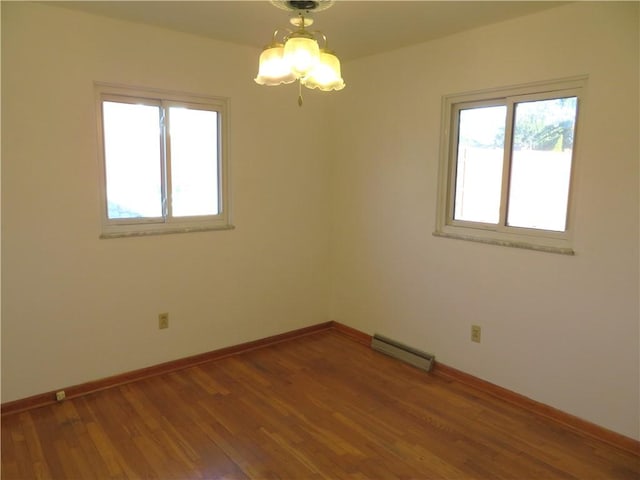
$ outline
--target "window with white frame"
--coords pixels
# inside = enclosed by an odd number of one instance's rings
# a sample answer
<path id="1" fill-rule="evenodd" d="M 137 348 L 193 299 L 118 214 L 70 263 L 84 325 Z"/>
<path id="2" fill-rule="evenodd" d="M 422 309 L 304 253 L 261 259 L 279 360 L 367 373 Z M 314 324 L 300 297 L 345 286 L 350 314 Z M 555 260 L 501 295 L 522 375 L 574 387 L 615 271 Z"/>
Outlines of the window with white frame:
<path id="1" fill-rule="evenodd" d="M 437 221 L 435 235 L 573 255 L 570 234 L 571 188 L 578 114 L 586 77 L 559 81 L 540 83 L 474 93 L 450 95 L 443 97 L 443 124 L 441 142 Z"/>
<path id="2" fill-rule="evenodd" d="M 225 99 L 98 84 L 96 88 L 98 119 L 99 152 L 102 177 L 102 237 L 209 230 L 230 228 L 226 155 L 227 105 Z"/>

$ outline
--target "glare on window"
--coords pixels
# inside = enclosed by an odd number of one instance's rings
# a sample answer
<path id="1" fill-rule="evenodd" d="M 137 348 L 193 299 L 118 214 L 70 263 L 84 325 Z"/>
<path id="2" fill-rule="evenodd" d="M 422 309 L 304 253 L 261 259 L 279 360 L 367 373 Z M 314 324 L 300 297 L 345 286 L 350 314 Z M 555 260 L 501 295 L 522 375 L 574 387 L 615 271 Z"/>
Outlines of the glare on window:
<path id="1" fill-rule="evenodd" d="M 504 150 L 504 130 L 506 115 L 506 105 L 459 110 L 455 197 L 455 206 L 454 219 L 459 220 L 496 224 L 499 220 L 500 212 L 500 198 Z"/>
<path id="2" fill-rule="evenodd" d="M 508 208 L 507 225 L 512 226 L 557 231 L 564 231 L 566 227 L 566 215 L 568 202 L 577 101 L 576 97 L 518 103 L 515 107 L 514 134 Z"/>
<path id="3" fill-rule="evenodd" d="M 153 106 L 104 101 L 103 106 L 103 119 L 108 219 L 151 217 L 162 217 L 162 210 L 160 138 L 160 110 L 158 106 Z"/>
<path id="4" fill-rule="evenodd" d="M 184 216 L 215 215 L 219 213 L 218 196 L 218 134 L 218 112 L 172 107 L 169 109 L 170 123 L 170 137 L 172 205 L 172 212 L 174 216 Z"/>

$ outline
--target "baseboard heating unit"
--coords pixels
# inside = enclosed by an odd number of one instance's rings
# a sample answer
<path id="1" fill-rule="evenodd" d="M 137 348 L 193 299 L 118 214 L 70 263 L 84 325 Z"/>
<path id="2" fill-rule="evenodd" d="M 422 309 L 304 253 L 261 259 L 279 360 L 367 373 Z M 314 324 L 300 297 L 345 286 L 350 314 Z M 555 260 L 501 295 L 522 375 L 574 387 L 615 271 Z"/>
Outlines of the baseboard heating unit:
<path id="1" fill-rule="evenodd" d="M 371 348 L 419 368 L 426 371 L 430 371 L 435 359 L 434 355 L 423 352 L 398 342 L 374 333 L 371 344 Z"/>

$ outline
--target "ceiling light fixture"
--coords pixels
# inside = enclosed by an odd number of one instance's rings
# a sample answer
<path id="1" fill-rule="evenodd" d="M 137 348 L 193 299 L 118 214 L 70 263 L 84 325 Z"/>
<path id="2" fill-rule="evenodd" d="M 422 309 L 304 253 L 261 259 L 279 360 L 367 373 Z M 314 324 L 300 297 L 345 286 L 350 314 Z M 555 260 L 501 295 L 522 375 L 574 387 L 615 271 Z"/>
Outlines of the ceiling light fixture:
<path id="1" fill-rule="evenodd" d="M 274 31 L 272 41 L 261 53 L 259 61 L 259 70 L 255 82 L 261 85 L 274 86 L 291 83 L 297 80 L 299 84 L 298 106 L 302 106 L 302 86 L 312 89 L 316 88 L 323 91 L 340 90 L 346 87 L 341 75 L 340 61 L 335 53 L 328 49 L 326 36 L 321 31 L 311 31 L 306 28 L 314 24 L 310 13 L 328 9 L 336 0 L 271 0 L 272 4 L 278 7 L 296 13 L 289 22 L 298 29 L 294 30 L 287 29 Z M 318 40 L 322 40 L 321 48 Z"/>

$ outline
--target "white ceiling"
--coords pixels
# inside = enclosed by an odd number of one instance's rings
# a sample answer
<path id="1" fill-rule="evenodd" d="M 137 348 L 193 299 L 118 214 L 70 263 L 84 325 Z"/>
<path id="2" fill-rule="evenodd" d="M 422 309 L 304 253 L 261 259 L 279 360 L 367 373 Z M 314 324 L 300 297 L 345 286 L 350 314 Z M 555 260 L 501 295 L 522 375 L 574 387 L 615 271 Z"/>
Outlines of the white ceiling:
<path id="1" fill-rule="evenodd" d="M 314 14 L 314 28 L 323 31 L 329 40 L 329 45 L 344 61 L 438 38 L 461 31 L 555 7 L 568 2 L 541 1 L 425 1 L 337 0 L 331 8 Z M 288 26 L 289 12 L 277 8 L 268 1 L 233 0 L 229 1 L 86 1 L 54 2 L 50 4 L 84 11 L 91 13 L 136 22 L 154 25 L 243 45 L 261 48 L 271 41 L 271 36 L 275 28 Z"/>

